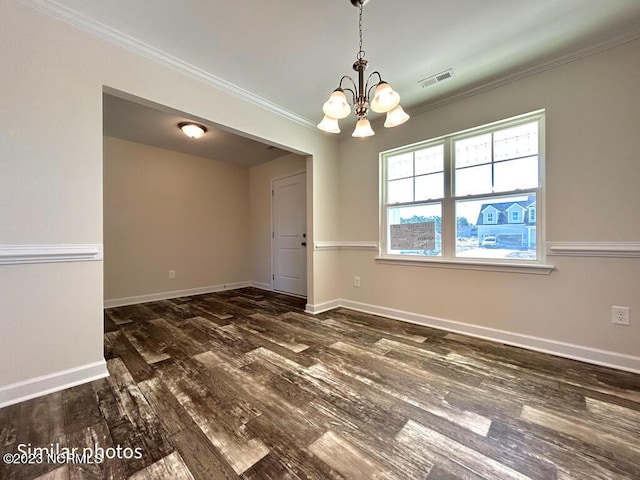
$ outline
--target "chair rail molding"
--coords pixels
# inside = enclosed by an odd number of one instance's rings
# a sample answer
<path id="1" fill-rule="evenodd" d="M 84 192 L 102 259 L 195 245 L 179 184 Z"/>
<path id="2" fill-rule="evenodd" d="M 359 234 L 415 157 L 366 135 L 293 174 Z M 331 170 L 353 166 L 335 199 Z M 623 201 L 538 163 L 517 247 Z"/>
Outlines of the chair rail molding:
<path id="1" fill-rule="evenodd" d="M 39 245 L 0 245 L 0 265 L 30 264 L 39 263 L 48 263 L 81 261 L 99 261 L 103 260 L 103 248 L 102 244 L 41 244 Z"/>
<path id="2" fill-rule="evenodd" d="M 355 250 L 378 251 L 379 247 L 379 243 L 376 241 L 318 241 L 314 243 L 314 250 L 320 251 L 327 250 Z"/>
<path id="3" fill-rule="evenodd" d="M 604 242 L 596 241 L 574 242 L 547 242 L 547 255 L 562 256 L 602 257 L 621 257 L 625 258 L 636 257 L 640 257 L 640 242 Z"/>

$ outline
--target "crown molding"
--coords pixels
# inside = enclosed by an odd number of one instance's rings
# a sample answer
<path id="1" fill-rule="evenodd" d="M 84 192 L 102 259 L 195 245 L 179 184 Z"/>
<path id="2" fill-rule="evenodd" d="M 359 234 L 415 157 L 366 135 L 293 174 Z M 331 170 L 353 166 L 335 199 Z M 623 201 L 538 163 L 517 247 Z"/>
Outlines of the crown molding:
<path id="1" fill-rule="evenodd" d="M 316 125 L 308 119 L 251 92 L 182 60 L 119 31 L 94 20 L 68 7 L 62 5 L 52 0 L 19 0 L 22 4 L 35 9 L 106 41 L 124 48 L 132 52 L 145 57 L 181 73 L 248 102 L 305 127 L 315 130 Z"/>
<path id="2" fill-rule="evenodd" d="M 458 93 L 450 95 L 446 95 L 441 99 L 426 103 L 416 108 L 406 110 L 411 114 L 416 115 L 483 93 L 556 68 L 602 52 L 633 41 L 640 39 L 640 27 L 582 49 L 529 66 L 515 71 L 496 80 L 489 81 L 468 89 L 465 89 Z"/>
<path id="3" fill-rule="evenodd" d="M 90 34 L 135 53 L 150 59 L 225 92 L 310 129 L 317 130 L 314 122 L 234 84 L 179 59 L 119 31 L 107 26 L 53 0 L 17 0 L 21 3 L 67 23 Z M 405 109 L 414 116 L 458 101 L 520 80 L 599 53 L 626 43 L 640 39 L 640 28 L 630 31 L 571 53 L 529 66 L 495 80 L 487 82 L 451 95 L 446 95 L 441 99 L 425 103 L 418 107 Z"/>

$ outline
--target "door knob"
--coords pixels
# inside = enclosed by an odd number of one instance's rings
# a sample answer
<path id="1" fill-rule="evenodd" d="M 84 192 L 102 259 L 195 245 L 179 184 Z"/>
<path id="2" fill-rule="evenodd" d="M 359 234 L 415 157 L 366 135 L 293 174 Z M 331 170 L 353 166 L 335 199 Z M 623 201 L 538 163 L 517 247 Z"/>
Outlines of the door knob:
<path id="1" fill-rule="evenodd" d="M 302 241 L 301 246 L 306 246 L 307 244 L 307 242 L 303 242 Z"/>

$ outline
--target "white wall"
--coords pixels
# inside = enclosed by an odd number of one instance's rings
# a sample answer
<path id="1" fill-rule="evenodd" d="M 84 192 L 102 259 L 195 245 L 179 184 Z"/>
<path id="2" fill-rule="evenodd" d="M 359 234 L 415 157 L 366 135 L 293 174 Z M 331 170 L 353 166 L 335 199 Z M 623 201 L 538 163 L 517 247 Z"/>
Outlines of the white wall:
<path id="1" fill-rule="evenodd" d="M 376 135 L 365 142 L 347 139 L 340 144 L 340 185 L 341 241 L 378 241 L 379 215 L 378 152 L 473 127 L 542 108 L 546 109 L 546 239 L 551 242 L 566 241 L 597 242 L 616 241 L 639 242 L 638 207 L 640 203 L 640 89 L 640 41 L 634 41 L 556 68 L 414 116 L 408 123 L 393 129 L 376 128 Z M 465 323 L 472 327 L 482 327 L 487 336 L 493 335 L 487 328 L 614 352 L 608 359 L 626 362 L 624 355 L 636 356 L 625 365 L 640 366 L 640 258 L 547 257 L 557 270 L 547 276 L 379 264 L 374 261 L 375 252 L 342 250 L 340 254 L 340 296 L 347 300 Z M 629 327 L 612 326 L 610 320 L 611 305 L 630 306 L 632 323 Z M 352 287 L 355 274 L 361 277 L 362 288 Z"/>
<path id="2" fill-rule="evenodd" d="M 104 141 L 104 300 L 119 303 L 146 300 L 135 297 L 206 288 L 221 288 L 225 285 L 251 280 L 251 266 L 247 261 L 247 255 L 251 252 L 249 216 L 249 169 L 215 160 L 181 153 L 105 136 Z M 170 269 L 176 273 L 175 279 L 168 278 Z"/>
<path id="3" fill-rule="evenodd" d="M 331 238 L 337 233 L 337 143 L 312 129 L 302 126 L 178 71 L 92 36 L 13 0 L 2 0 L 0 20 L 0 50 L 2 106 L 0 113 L 0 246 L 33 244 L 102 244 L 102 93 L 105 86 L 165 105 L 311 156 L 309 194 L 313 200 L 310 221 L 316 240 Z M 47 385 L 52 385 L 61 371 L 102 361 L 102 262 L 88 262 L 6 266 L 0 264 L 1 301 L 0 306 L 0 404 L 16 400 L 16 382 L 27 382 L 29 390 L 36 394 L 43 383 L 35 377 L 50 376 Z M 333 280 L 322 277 L 336 272 L 316 272 L 317 256 L 311 255 L 309 301 L 323 301 L 324 292 L 314 286 Z M 51 290 L 45 297 L 38 294 L 45 287 Z M 50 335 L 53 329 L 68 335 Z"/>

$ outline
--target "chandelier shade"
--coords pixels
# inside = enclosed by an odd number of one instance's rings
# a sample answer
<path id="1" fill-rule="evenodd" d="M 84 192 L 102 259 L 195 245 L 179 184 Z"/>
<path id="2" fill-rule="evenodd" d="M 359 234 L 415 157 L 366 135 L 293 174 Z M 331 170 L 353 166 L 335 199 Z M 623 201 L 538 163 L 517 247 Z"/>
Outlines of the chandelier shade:
<path id="1" fill-rule="evenodd" d="M 374 112 L 385 113 L 391 110 L 399 104 L 400 98 L 399 94 L 393 90 L 389 84 L 385 82 L 381 82 L 376 88 L 373 99 L 371 102 L 371 108 Z"/>
<path id="2" fill-rule="evenodd" d="M 341 119 L 347 117 L 351 111 L 351 107 L 349 105 L 345 94 L 342 89 L 336 89 L 331 95 L 328 100 L 323 106 L 323 111 L 326 115 L 335 119 Z"/>
<path id="3" fill-rule="evenodd" d="M 360 119 L 357 123 L 354 131 L 352 134 L 353 137 L 361 138 L 375 135 L 375 133 L 372 129 L 369 121 L 366 117 Z"/>
<path id="4" fill-rule="evenodd" d="M 340 129 L 339 127 L 338 120 L 327 115 L 325 115 L 322 120 L 317 126 L 319 129 L 329 133 L 340 133 Z"/>
<path id="5" fill-rule="evenodd" d="M 323 105 L 324 118 L 318 125 L 319 129 L 329 133 L 340 133 L 338 120 L 346 118 L 352 110 L 358 118 L 352 137 L 365 137 L 375 135 L 367 116 L 370 108 L 373 112 L 382 113 L 387 113 L 385 127 L 394 127 L 406 122 L 410 118 L 399 105 L 400 96 L 382 77 L 378 71 L 372 72 L 365 81 L 364 73 L 368 66 L 368 62 L 365 58 L 365 53 L 362 47 L 362 27 L 363 5 L 369 0 L 349 0 L 353 5 L 359 8 L 359 50 L 352 68 L 358 74 L 357 81 L 346 75 L 341 78 L 338 86 Z M 343 87 L 344 82 L 349 86 Z M 349 92 L 349 99 L 345 92 Z"/>
<path id="6" fill-rule="evenodd" d="M 394 106 L 394 108 L 387 112 L 386 119 L 383 127 L 389 128 L 397 126 L 402 124 L 406 122 L 410 117 L 403 109 L 400 105 Z"/>

